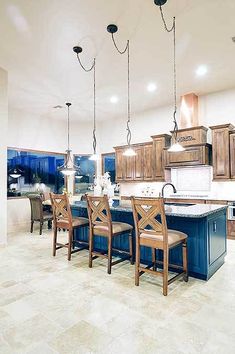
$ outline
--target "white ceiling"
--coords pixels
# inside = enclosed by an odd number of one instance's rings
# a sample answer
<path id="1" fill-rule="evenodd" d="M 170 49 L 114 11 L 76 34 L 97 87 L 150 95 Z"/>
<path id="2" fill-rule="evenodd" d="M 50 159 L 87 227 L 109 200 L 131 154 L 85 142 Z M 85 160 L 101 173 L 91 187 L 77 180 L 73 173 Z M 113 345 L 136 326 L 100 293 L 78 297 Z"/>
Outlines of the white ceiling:
<path id="1" fill-rule="evenodd" d="M 103 120 L 126 114 L 126 57 L 117 54 L 113 46 L 110 36 L 106 31 L 106 26 L 110 23 L 116 23 L 119 27 L 116 39 L 120 47 L 124 47 L 126 40 L 130 38 L 131 48 L 131 84 L 132 112 L 139 112 L 172 103 L 172 36 L 166 33 L 163 28 L 158 7 L 150 0 L 17 0 L 0 0 L 0 66 L 9 71 L 9 107 L 37 114 L 64 118 L 65 110 L 52 109 L 56 105 L 63 105 L 68 100 L 73 103 L 71 118 L 78 120 L 92 120 L 92 74 L 83 72 L 71 48 L 78 44 L 83 47 L 82 60 L 85 66 L 89 66 L 94 56 L 97 56 L 97 118 Z M 178 79 L 178 96 L 190 92 L 202 94 L 235 87 L 235 45 L 230 38 L 235 35 L 235 0 L 169 0 L 163 8 L 167 19 L 171 24 L 173 14 L 177 18 L 177 57 Z M 209 71 L 205 77 L 196 78 L 195 71 L 199 64 L 207 64 Z M 156 82 L 158 89 L 153 93 L 149 93 L 146 89 L 148 82 Z M 112 104 L 109 100 L 112 95 L 120 96 L 119 104 Z"/>

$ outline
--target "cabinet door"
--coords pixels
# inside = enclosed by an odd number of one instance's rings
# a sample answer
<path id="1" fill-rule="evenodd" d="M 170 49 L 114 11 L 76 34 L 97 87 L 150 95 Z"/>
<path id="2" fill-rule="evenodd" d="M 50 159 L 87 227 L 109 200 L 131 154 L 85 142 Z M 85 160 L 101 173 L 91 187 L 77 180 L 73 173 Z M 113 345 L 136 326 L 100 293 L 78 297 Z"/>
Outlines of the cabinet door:
<path id="1" fill-rule="evenodd" d="M 143 166 L 143 146 L 140 146 L 135 148 L 136 156 L 134 158 L 134 180 L 143 180 L 144 175 Z"/>
<path id="2" fill-rule="evenodd" d="M 186 147 L 186 150 L 181 152 L 170 152 L 166 150 L 164 150 L 165 167 L 169 167 L 186 166 L 200 165 L 205 164 L 209 162 L 209 158 L 207 155 L 209 154 L 209 150 L 204 146 L 196 146 L 194 147 Z"/>
<path id="3" fill-rule="evenodd" d="M 158 180 L 163 181 L 165 177 L 164 174 L 163 157 L 162 159 L 164 144 L 164 142 L 163 138 L 159 138 L 154 140 L 153 146 L 154 152 L 153 150 L 154 162 L 154 180 Z"/>
<path id="4" fill-rule="evenodd" d="M 144 160 L 143 162 L 144 166 L 144 180 L 153 180 L 153 146 L 152 144 L 150 145 L 144 145 Z"/>
<path id="5" fill-rule="evenodd" d="M 123 154 L 123 150 L 121 149 L 117 150 L 116 149 L 115 156 L 116 173 L 116 182 L 124 180 L 123 179 L 123 169 L 124 171 L 123 164 L 124 160 L 123 162 L 124 157 Z"/>
<path id="6" fill-rule="evenodd" d="M 226 234 L 226 217 L 222 215 L 222 216 L 211 218 L 208 222 L 208 228 L 209 256 L 209 263 L 210 265 L 215 261 L 225 252 L 226 252 L 226 239 L 223 234 Z"/>
<path id="7" fill-rule="evenodd" d="M 230 162 L 231 174 L 231 178 L 234 179 L 235 179 L 235 134 L 230 134 Z"/>
<path id="8" fill-rule="evenodd" d="M 124 176 L 123 176 L 125 181 L 132 180 L 133 180 L 134 174 L 134 156 L 123 156 L 124 164 L 123 162 L 124 168 Z"/>
<path id="9" fill-rule="evenodd" d="M 229 130 L 226 128 L 219 128 L 212 131 L 212 135 L 213 155 L 213 179 L 229 179 L 230 177 L 230 169 L 229 148 Z"/>

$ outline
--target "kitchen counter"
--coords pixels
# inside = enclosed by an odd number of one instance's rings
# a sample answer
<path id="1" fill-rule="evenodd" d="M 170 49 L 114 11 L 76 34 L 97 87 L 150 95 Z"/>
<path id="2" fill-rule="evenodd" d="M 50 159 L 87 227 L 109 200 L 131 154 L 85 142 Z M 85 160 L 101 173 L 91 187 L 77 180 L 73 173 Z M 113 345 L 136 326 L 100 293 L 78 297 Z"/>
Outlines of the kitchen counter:
<path id="1" fill-rule="evenodd" d="M 211 215 L 221 210 L 226 210 L 227 206 L 222 205 L 204 204 L 194 204 L 186 206 L 165 204 L 165 212 L 167 216 L 173 216 L 187 218 L 201 218 L 206 216 Z M 110 207 L 111 211 L 127 212 L 131 212 L 132 214 L 132 210 L 131 206 L 124 205 L 120 204 L 120 205 Z M 76 208 L 76 207 L 81 208 L 86 208 L 86 201 L 77 201 L 72 204 L 71 207 Z"/>
<path id="2" fill-rule="evenodd" d="M 226 212 L 227 206 L 221 205 L 203 204 L 186 206 L 165 205 L 167 224 L 168 228 L 184 232 L 188 235 L 188 259 L 189 275 L 199 279 L 208 280 L 223 264 L 227 249 L 226 230 Z M 115 206 L 111 207 L 112 220 L 129 223 L 134 226 L 133 214 L 130 205 L 128 206 Z M 86 202 L 76 202 L 71 205 L 73 215 L 87 217 L 87 213 Z M 182 265 L 182 251 L 181 247 L 176 247 L 170 251 L 170 264 Z M 124 235 L 119 237 L 115 237 L 113 241 L 113 247 L 123 250 L 128 250 L 128 238 Z M 94 242 L 94 249 L 107 250 L 107 238 L 96 236 Z M 151 261 L 151 249 L 144 246 L 141 250 L 141 262 L 148 265 Z M 88 230 L 85 229 L 81 230 L 77 230 L 75 236 L 77 240 L 88 241 Z M 162 256 L 161 251 L 158 250 L 158 259 L 161 260 Z M 133 231 L 133 240 L 135 244 L 135 234 Z"/>

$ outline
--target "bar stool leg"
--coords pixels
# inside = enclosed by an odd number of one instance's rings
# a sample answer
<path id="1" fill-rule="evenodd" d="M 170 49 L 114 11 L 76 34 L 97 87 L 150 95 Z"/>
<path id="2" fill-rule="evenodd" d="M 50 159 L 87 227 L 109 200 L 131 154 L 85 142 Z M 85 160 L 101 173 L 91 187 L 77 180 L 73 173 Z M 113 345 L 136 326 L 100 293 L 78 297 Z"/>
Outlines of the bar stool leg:
<path id="1" fill-rule="evenodd" d="M 93 253 L 92 255 L 93 251 L 93 238 L 94 238 L 92 229 L 90 226 L 89 233 L 89 267 L 92 268 L 92 261 Z"/>
<path id="2" fill-rule="evenodd" d="M 130 231 L 129 236 L 129 246 L 130 258 L 130 262 L 133 266 L 134 262 L 133 249 L 133 242 L 132 231 Z"/>
<path id="3" fill-rule="evenodd" d="M 32 219 L 31 224 L 30 232 L 33 233 L 33 229 L 34 221 Z"/>
<path id="4" fill-rule="evenodd" d="M 167 296 L 168 288 L 168 261 L 169 251 L 168 249 L 164 249 L 163 252 L 163 295 L 166 296 Z"/>
<path id="5" fill-rule="evenodd" d="M 112 258 L 112 238 L 110 235 L 108 238 L 108 274 L 111 274 L 111 270 Z"/>
<path id="6" fill-rule="evenodd" d="M 69 240 L 68 241 L 68 261 L 72 260 L 71 259 L 71 252 L 72 246 L 73 234 L 73 230 L 74 229 L 68 231 L 68 233 Z"/>
<path id="7" fill-rule="evenodd" d="M 57 255 L 56 254 L 56 250 L 57 238 L 57 229 L 55 226 L 54 228 L 53 243 L 53 256 Z"/>
<path id="8" fill-rule="evenodd" d="M 42 232 L 43 222 L 40 222 L 40 229 L 39 234 L 42 235 Z"/>
<path id="9" fill-rule="evenodd" d="M 154 248 L 152 248 L 152 258 L 153 266 L 153 270 L 156 271 L 156 249 Z"/>
<path id="10" fill-rule="evenodd" d="M 184 281 L 187 282 L 188 282 L 188 267 L 187 252 L 187 240 L 182 244 L 183 258 L 183 269 L 185 273 L 184 276 Z"/>
<path id="11" fill-rule="evenodd" d="M 135 271 L 135 285 L 138 286 L 139 286 L 139 274 L 140 258 L 140 246 L 137 240 L 136 241 L 136 256 Z"/>

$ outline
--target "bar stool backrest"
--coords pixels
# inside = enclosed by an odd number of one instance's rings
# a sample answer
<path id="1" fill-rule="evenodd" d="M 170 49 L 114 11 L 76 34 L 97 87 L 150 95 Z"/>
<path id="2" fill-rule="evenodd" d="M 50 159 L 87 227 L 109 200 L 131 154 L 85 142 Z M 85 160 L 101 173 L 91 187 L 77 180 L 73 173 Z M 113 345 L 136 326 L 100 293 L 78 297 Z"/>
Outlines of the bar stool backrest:
<path id="1" fill-rule="evenodd" d="M 29 194 L 28 197 L 30 201 L 31 213 L 31 220 L 34 221 L 39 221 L 43 220 L 43 210 L 42 199 L 40 195 L 34 194 Z"/>
<path id="2" fill-rule="evenodd" d="M 109 232 L 112 232 L 112 221 L 110 209 L 107 196 L 102 196 L 98 197 L 90 196 L 86 195 L 88 210 L 88 212 L 90 227 L 94 227 L 96 225 L 102 225 L 108 227 Z"/>
<path id="3" fill-rule="evenodd" d="M 50 193 L 51 204 L 52 204 L 53 215 L 54 227 L 59 228 L 72 229 L 72 215 L 69 200 L 67 194 L 56 194 Z"/>
<path id="4" fill-rule="evenodd" d="M 167 226 L 163 198 L 138 198 L 132 197 L 131 199 L 132 203 L 133 213 L 137 238 L 142 233 L 149 234 L 162 235 L 164 243 L 168 244 L 168 239 Z"/>

